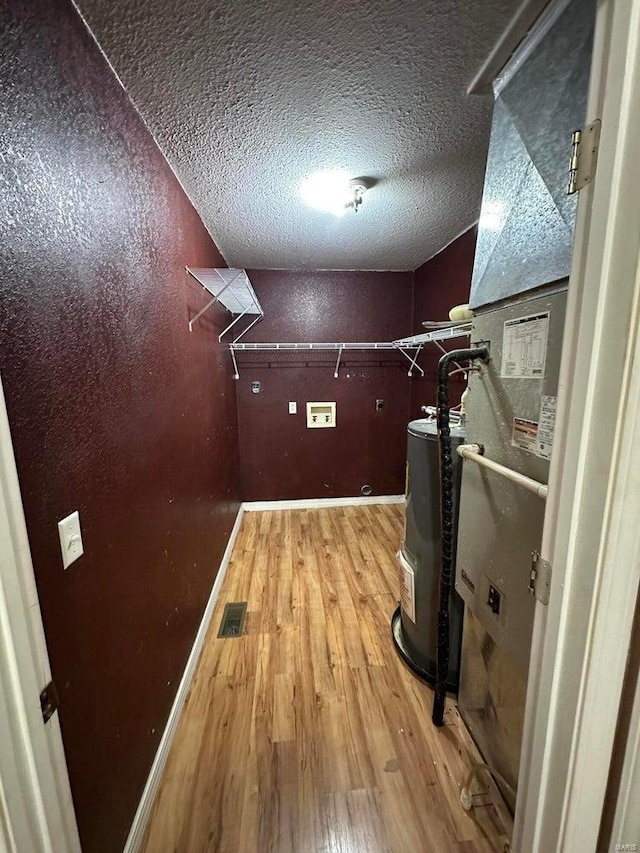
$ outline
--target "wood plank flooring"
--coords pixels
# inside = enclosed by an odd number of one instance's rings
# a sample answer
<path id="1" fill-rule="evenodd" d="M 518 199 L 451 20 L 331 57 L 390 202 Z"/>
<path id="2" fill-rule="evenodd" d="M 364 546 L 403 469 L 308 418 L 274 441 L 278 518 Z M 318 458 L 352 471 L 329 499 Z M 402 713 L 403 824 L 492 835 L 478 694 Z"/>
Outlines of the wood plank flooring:
<path id="1" fill-rule="evenodd" d="M 396 654 L 390 638 L 390 617 L 397 603 L 398 587 L 395 553 L 402 539 L 403 509 L 400 505 L 370 505 L 324 509 L 246 513 L 207 639 L 167 763 L 143 846 L 146 853 L 200 853 L 316 853 L 483 853 L 503 850 L 503 840 L 510 833 L 509 817 L 494 788 L 488 786 L 470 815 L 463 811 L 457 798 L 472 761 L 479 758 L 452 702 L 447 705 L 447 725 L 437 731 L 430 722 L 432 691 L 409 673 Z M 248 601 L 244 635 L 238 638 L 216 638 L 225 602 Z"/>

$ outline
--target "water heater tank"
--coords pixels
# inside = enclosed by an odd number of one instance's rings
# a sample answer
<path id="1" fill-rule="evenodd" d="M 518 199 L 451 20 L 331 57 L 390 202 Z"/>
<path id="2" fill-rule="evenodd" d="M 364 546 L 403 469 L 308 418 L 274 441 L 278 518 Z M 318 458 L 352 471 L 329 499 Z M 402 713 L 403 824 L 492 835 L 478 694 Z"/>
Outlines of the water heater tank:
<path id="1" fill-rule="evenodd" d="M 392 620 L 393 637 L 399 652 L 412 669 L 428 681 L 435 683 L 436 678 L 437 622 L 441 560 L 439 449 L 436 422 L 432 419 L 425 418 L 409 422 L 408 429 L 407 475 L 405 539 L 398 557 L 400 565 L 401 603 Z M 450 622 L 450 642 L 449 667 L 446 682 L 447 689 L 454 692 L 458 690 L 463 613 L 463 602 L 455 590 L 453 577 L 449 604 Z M 451 424 L 451 436 L 454 476 L 454 549 L 456 541 L 462 460 L 455 451 L 455 447 L 464 442 L 465 432 L 464 427 Z"/>

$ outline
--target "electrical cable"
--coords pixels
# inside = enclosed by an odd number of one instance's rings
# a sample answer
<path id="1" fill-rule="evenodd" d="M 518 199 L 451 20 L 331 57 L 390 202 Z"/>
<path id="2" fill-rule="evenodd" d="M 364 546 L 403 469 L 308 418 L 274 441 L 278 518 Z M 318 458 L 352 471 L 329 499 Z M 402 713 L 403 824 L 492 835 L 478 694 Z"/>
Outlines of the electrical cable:
<path id="1" fill-rule="evenodd" d="M 450 641 L 449 604 L 453 566 L 453 544 L 454 524 L 453 501 L 453 463 L 451 447 L 449 417 L 450 410 L 449 401 L 448 370 L 450 362 L 481 360 L 485 363 L 489 361 L 489 349 L 485 346 L 474 348 L 449 351 L 439 360 L 438 369 L 437 423 L 440 457 L 441 513 L 441 563 L 437 633 L 436 680 L 432 714 L 432 721 L 437 727 L 443 726 Z"/>
<path id="2" fill-rule="evenodd" d="M 485 763 L 475 763 L 470 771 L 460 794 L 460 801 L 462 806 L 465 811 L 470 811 L 473 806 L 473 796 L 471 792 L 471 786 L 474 780 L 482 770 L 492 775 L 508 792 L 515 802 L 516 792 L 510 784 L 509 784 L 501 773 L 491 766 Z"/>

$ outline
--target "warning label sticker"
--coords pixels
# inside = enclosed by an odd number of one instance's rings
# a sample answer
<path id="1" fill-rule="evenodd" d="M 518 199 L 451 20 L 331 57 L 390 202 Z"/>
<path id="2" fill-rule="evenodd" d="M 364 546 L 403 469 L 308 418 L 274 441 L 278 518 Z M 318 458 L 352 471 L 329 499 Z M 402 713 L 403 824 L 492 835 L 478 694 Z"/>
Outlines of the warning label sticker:
<path id="1" fill-rule="evenodd" d="M 543 395 L 541 405 L 539 422 L 516 417 L 513 422 L 511 445 L 531 453 L 543 459 L 550 459 L 552 453 L 557 397 Z"/>
<path id="2" fill-rule="evenodd" d="M 557 396 L 543 395 L 542 397 L 540 417 L 538 431 L 538 440 L 537 453 L 541 458 L 550 459 L 553 445 L 556 412 Z"/>
<path id="3" fill-rule="evenodd" d="M 398 552 L 397 556 L 399 561 L 400 573 L 401 607 L 405 614 L 415 623 L 416 619 L 415 610 L 415 580 L 413 567 L 407 561 L 402 552 Z"/>
<path id="4" fill-rule="evenodd" d="M 539 424 L 537 422 L 515 417 L 513 423 L 511 445 L 529 452 L 537 454 Z"/>
<path id="5" fill-rule="evenodd" d="M 549 324 L 549 311 L 505 321 L 504 326 L 501 373 L 501 378 L 544 378 Z"/>

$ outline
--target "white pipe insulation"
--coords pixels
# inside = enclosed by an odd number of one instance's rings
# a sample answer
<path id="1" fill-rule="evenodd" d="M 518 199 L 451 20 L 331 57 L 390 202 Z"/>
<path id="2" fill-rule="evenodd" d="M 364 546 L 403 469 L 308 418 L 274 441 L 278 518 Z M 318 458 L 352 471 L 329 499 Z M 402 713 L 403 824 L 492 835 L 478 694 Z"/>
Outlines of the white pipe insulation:
<path id="1" fill-rule="evenodd" d="M 503 477 L 519 485 L 543 499 L 546 500 L 548 492 L 548 486 L 519 473 L 507 467 L 487 458 L 483 454 L 483 448 L 477 444 L 470 444 L 466 445 L 461 445 L 457 447 L 458 454 L 465 459 L 475 462 L 482 467 L 486 468 Z"/>

